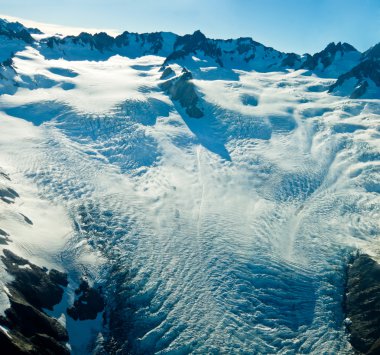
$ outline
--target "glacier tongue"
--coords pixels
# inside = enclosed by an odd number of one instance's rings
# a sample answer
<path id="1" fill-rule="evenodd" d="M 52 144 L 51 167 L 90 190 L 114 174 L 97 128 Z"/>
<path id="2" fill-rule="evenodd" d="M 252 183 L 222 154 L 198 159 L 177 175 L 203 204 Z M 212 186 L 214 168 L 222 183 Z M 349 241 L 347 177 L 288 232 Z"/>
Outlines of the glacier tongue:
<path id="1" fill-rule="evenodd" d="M 91 62 L 44 59 L 35 49 L 29 48 L 15 57 L 20 78 L 33 77 L 33 72 L 43 73 L 43 87 L 33 90 L 21 87 L 14 96 L 3 95 L 0 104 L 0 159 L 37 186 L 42 197 L 64 206 L 72 221 L 74 233 L 60 253 L 64 267 L 73 275 L 83 272 L 103 286 L 107 300 L 107 323 L 97 341 L 97 349 L 121 349 L 139 354 L 160 353 L 350 353 L 350 347 L 345 334 L 342 305 L 346 262 L 351 251 L 360 248 L 376 254 L 380 227 L 379 122 L 379 100 L 353 100 L 331 96 L 326 91 L 332 80 L 305 76 L 299 71 L 263 73 L 232 71 L 218 80 L 210 80 L 211 67 L 198 71 L 193 81 L 202 101 L 205 117 L 199 120 L 188 117 L 182 107 L 159 88 L 162 58 L 151 56 L 134 59 L 113 57 L 106 61 Z M 25 135 L 11 135 L 16 124 Z"/>

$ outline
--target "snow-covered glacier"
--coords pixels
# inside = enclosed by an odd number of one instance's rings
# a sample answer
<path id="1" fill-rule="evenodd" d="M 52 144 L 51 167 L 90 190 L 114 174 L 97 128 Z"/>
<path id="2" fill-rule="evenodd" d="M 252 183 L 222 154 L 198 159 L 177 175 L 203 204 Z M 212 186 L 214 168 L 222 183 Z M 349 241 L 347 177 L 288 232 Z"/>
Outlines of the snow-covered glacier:
<path id="1" fill-rule="evenodd" d="M 6 184 L 19 193 L 15 204 L 3 203 L 0 208 L 0 227 L 9 233 L 10 244 L 1 246 L 41 266 L 54 267 L 69 274 L 62 302 L 46 313 L 58 319 L 68 329 L 68 344 L 73 354 L 353 354 L 344 322 L 344 304 L 347 264 L 352 254 L 359 250 L 379 260 L 380 212 L 380 98 L 377 83 L 369 80 L 367 96 L 349 99 L 353 78 L 348 78 L 338 93 L 328 92 L 341 72 L 324 74 L 322 68 L 282 68 L 272 64 L 279 55 L 261 47 L 256 50 L 257 67 L 244 60 L 235 65 L 225 61 L 223 66 L 204 49 L 191 49 L 191 53 L 165 62 L 172 69 L 171 78 L 162 78 L 163 64 L 168 57 L 162 53 L 142 53 L 136 56 L 89 47 L 73 42 L 48 47 L 36 34 L 34 43 L 27 43 L 12 54 L 12 64 L 2 78 L 3 93 L 0 97 L 0 165 L 11 181 L 0 175 L 0 193 Z M 81 277 L 102 290 L 106 308 L 93 320 L 73 320 L 65 310 L 71 306 Z M 196 94 L 196 104 L 204 117 L 191 118 L 182 102 L 163 89 L 163 83 L 181 77 L 184 66 L 192 75 L 182 92 Z M 25 222 L 14 217 L 15 210 L 28 216 L 34 225 L 20 225 Z M 348 63 L 359 60 L 359 54 L 350 53 Z M 226 54 L 233 42 L 220 46 Z M 274 69 L 263 67 L 267 60 Z"/>

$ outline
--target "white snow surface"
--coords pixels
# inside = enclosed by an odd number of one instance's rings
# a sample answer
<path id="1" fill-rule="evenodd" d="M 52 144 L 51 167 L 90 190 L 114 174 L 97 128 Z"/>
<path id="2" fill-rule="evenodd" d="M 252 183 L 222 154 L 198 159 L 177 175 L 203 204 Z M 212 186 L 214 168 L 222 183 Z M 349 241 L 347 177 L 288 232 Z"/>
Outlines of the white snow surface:
<path id="1" fill-rule="evenodd" d="M 303 75 L 302 71 L 260 73 L 252 71 L 233 71 L 204 67 L 193 76 L 206 115 L 200 119 L 189 118 L 159 87 L 163 58 L 150 56 L 133 59 L 115 56 L 103 61 L 49 60 L 29 46 L 14 57 L 20 87 L 14 94 L 0 96 L 0 166 L 10 174 L 14 188 L 21 196 L 15 205 L 1 204 L 0 227 L 8 231 L 13 242 L 9 246 L 36 263 L 66 270 L 74 277 L 82 272 L 104 287 L 110 300 L 117 301 L 119 317 L 125 316 L 125 341 L 131 352 L 140 354 L 237 353 L 284 354 L 344 354 L 352 351 L 347 339 L 342 308 L 345 268 L 349 254 L 358 248 L 378 258 L 380 222 L 380 100 L 355 100 L 329 95 L 326 91 L 331 79 Z M 35 226 L 27 225 L 15 217 L 19 211 L 34 220 Z M 74 343 L 73 353 L 85 353 L 83 346 Z M 68 323 L 69 333 L 79 328 Z"/>

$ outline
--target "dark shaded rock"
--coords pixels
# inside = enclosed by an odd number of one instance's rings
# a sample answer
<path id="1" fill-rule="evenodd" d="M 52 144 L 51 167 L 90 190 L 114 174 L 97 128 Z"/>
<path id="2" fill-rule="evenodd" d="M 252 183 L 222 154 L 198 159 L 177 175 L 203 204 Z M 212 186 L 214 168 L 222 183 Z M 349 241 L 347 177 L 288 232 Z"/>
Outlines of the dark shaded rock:
<path id="1" fill-rule="evenodd" d="M 46 44 L 48 48 L 53 49 L 53 48 L 61 43 L 62 43 L 60 38 L 56 37 L 50 37 L 46 39 L 40 42 Z"/>
<path id="2" fill-rule="evenodd" d="M 5 316 L 0 316 L 0 325 L 6 329 L 9 329 L 9 336 L 0 328 L 0 349 L 7 354 L 70 354 L 65 344 L 68 340 L 68 335 L 66 330 L 56 319 L 46 315 L 43 311 L 44 308 L 52 309 L 53 306 L 61 301 L 63 294 L 63 290 L 61 286 L 67 285 L 67 275 L 55 270 L 48 272 L 46 268 L 41 268 L 20 257 L 8 250 L 3 250 L 4 255 L 1 259 L 7 270 L 15 279 L 7 284 L 8 290 L 7 294 L 11 305 L 5 312 Z"/>
<path id="3" fill-rule="evenodd" d="M 12 57 L 11 57 L 7 59 L 0 64 L 1 66 L 6 67 L 12 67 L 13 63 L 13 61 Z M 0 173 L 0 175 L 4 176 L 8 176 L 6 174 L 2 173 Z"/>
<path id="4" fill-rule="evenodd" d="M 346 315 L 351 321 L 348 327 L 350 332 L 350 341 L 353 347 L 362 353 L 369 354 L 380 354 L 380 265 L 367 255 L 362 255 L 357 255 L 348 269 L 346 296 L 345 303 Z"/>
<path id="5" fill-rule="evenodd" d="M 50 280 L 54 283 L 61 286 L 66 287 L 68 286 L 67 274 L 60 272 L 54 269 L 51 269 L 49 272 Z"/>
<path id="6" fill-rule="evenodd" d="M 171 67 L 169 66 L 170 67 L 166 67 L 163 72 L 160 78 L 161 79 L 167 79 L 172 77 L 175 76 L 175 73 Z"/>
<path id="7" fill-rule="evenodd" d="M 111 36 L 104 32 L 97 33 L 93 35 L 89 33 L 85 32 L 81 32 L 78 36 L 67 36 L 63 38 L 55 37 L 50 37 L 41 41 L 41 43 L 45 44 L 51 49 L 62 44 L 71 43 L 82 46 L 87 46 L 93 50 L 95 49 L 101 51 L 99 52 L 103 52 L 106 50 L 111 50 L 112 46 L 114 45 L 115 41 L 114 37 Z"/>
<path id="8" fill-rule="evenodd" d="M 161 84 L 161 88 L 169 94 L 170 94 L 173 100 L 179 101 L 182 107 L 186 109 L 186 113 L 191 117 L 196 118 L 200 118 L 204 116 L 204 115 L 200 108 L 196 107 L 199 101 L 199 98 L 196 92 L 195 87 L 191 80 L 193 78 L 191 73 L 185 69 L 184 69 L 181 76 L 171 79 Z"/>
<path id="9" fill-rule="evenodd" d="M 74 301 L 74 305 L 67 309 L 67 314 L 75 320 L 92 320 L 96 319 L 97 315 L 104 310 L 105 304 L 101 289 L 101 288 L 96 289 L 89 286 L 88 282 L 82 279 L 78 289 L 75 292 L 78 298 Z"/>
<path id="10" fill-rule="evenodd" d="M 179 36 L 176 41 L 174 45 L 174 51 L 165 59 L 164 65 L 169 62 L 179 59 L 182 59 L 191 54 L 195 54 L 197 51 L 201 51 L 207 56 L 214 59 L 216 63 L 223 67 L 222 59 L 221 58 L 222 54 L 221 50 L 217 44 L 216 41 L 208 39 L 201 31 L 197 30 L 193 34 L 189 35 Z"/>
<path id="11" fill-rule="evenodd" d="M 325 49 L 320 52 L 316 53 L 312 56 L 308 54 L 306 55 L 306 59 L 300 68 L 313 70 L 317 67 L 319 63 L 322 63 L 323 67 L 326 68 L 331 65 L 337 53 L 339 52 L 342 54 L 349 52 L 358 52 L 354 47 L 347 43 L 343 43 L 339 42 L 336 44 L 332 42 Z"/>
<path id="12" fill-rule="evenodd" d="M 100 51 L 102 52 L 105 50 L 110 50 L 114 44 L 115 39 L 104 32 L 103 32 L 93 35 L 92 39 L 93 38 L 94 47 Z"/>
<path id="13" fill-rule="evenodd" d="M 93 35 L 85 32 L 80 33 L 78 36 L 67 36 L 63 38 L 55 37 L 50 37 L 42 40 L 41 43 L 44 44 L 51 49 L 70 43 L 81 46 L 86 46 L 93 50 L 97 50 L 103 53 L 108 51 L 117 53 L 119 49 L 130 46 L 132 41 L 138 43 L 143 51 L 140 55 L 149 54 L 157 54 L 162 49 L 164 40 L 163 37 L 162 32 L 148 33 L 139 34 L 137 33 L 131 33 L 126 31 L 115 37 L 113 37 L 104 32 L 97 33 Z"/>
<path id="14" fill-rule="evenodd" d="M 352 78 L 357 80 L 357 83 L 355 89 L 351 94 L 351 98 L 359 98 L 365 94 L 368 86 L 368 79 L 373 81 L 376 86 L 380 87 L 380 60 L 375 60 L 369 59 L 363 61 L 348 72 L 340 76 L 336 82 L 329 87 L 329 92 L 334 92 L 338 88 L 343 85 L 346 81 L 352 79 Z"/>
<path id="15" fill-rule="evenodd" d="M 250 51 L 254 48 L 261 45 L 261 44 L 255 41 L 251 38 L 247 37 L 241 37 L 237 39 L 237 53 L 241 55 L 246 53 Z"/>
<path id="16" fill-rule="evenodd" d="M 284 59 L 282 60 L 281 65 L 283 67 L 285 67 L 294 68 L 298 66 L 300 62 L 300 56 L 294 53 L 287 53 Z"/>
<path id="17" fill-rule="evenodd" d="M 10 39 L 16 39 L 21 40 L 28 44 L 32 44 L 34 41 L 27 29 L 21 24 L 17 22 L 9 22 L 5 20 L 0 19 L 0 35 L 6 36 Z"/>
<path id="18" fill-rule="evenodd" d="M 45 349 L 43 350 L 48 354 L 54 355 L 55 354 L 68 354 L 70 353 L 66 347 L 55 339 L 44 334 L 35 334 L 31 339 L 32 343 L 34 344 L 41 349 Z"/>
<path id="19" fill-rule="evenodd" d="M 36 28 L 27 28 L 19 22 L 9 22 L 5 20 L 0 20 L 0 27 L 4 27 L 9 30 L 15 32 L 19 32 L 23 30 L 23 29 L 27 31 L 28 33 L 33 34 L 43 34 L 43 32 Z"/>
<path id="20" fill-rule="evenodd" d="M 50 337 L 52 337 L 59 341 L 68 341 L 68 336 L 66 330 L 57 320 L 47 315 L 33 306 L 24 299 L 22 294 L 17 293 L 16 289 L 10 289 L 11 295 L 9 299 L 11 304 L 11 307 L 5 311 L 6 319 L 1 319 L 0 315 L 0 322 L 13 331 L 17 330 L 21 334 L 28 338 L 32 337 L 36 334 L 44 334 Z"/>
<path id="21" fill-rule="evenodd" d="M 351 95 L 350 94 L 350 98 L 355 99 L 359 98 L 365 94 L 367 90 L 368 86 L 369 86 L 367 81 L 362 81 L 355 89 Z"/>
<path id="22" fill-rule="evenodd" d="M 130 45 L 132 39 L 133 40 L 140 43 L 141 47 L 148 45 L 147 48 L 148 52 L 152 54 L 157 54 L 162 49 L 164 40 L 161 32 L 149 33 L 137 34 L 139 33 L 131 33 L 126 31 L 116 37 L 115 38 L 115 45 L 119 48 L 125 47 Z"/>
<path id="23" fill-rule="evenodd" d="M 31 27 L 27 28 L 27 31 L 31 34 L 35 34 L 42 35 L 43 33 L 42 31 L 37 28 L 29 28 Z"/>
<path id="24" fill-rule="evenodd" d="M 373 60 L 380 59 L 380 43 L 377 44 L 369 49 L 365 52 L 363 54 L 363 58 L 366 59 L 371 59 Z"/>
<path id="25" fill-rule="evenodd" d="M 32 44 L 34 41 L 27 29 L 24 29 L 19 32 L 15 32 L 14 35 L 14 37 L 24 41 L 24 42 L 28 44 Z"/>
<path id="26" fill-rule="evenodd" d="M 22 295 L 24 299 L 38 309 L 46 308 L 52 310 L 53 306 L 61 301 L 63 294 L 63 290 L 61 286 L 67 286 L 67 275 L 55 270 L 51 270 L 48 274 L 46 270 L 39 267 L 16 255 L 7 249 L 6 249 L 2 252 L 5 254 L 1 258 L 8 272 L 15 277 L 15 280 L 11 282 L 9 286 Z"/>
<path id="27" fill-rule="evenodd" d="M 25 338 L 19 336 L 12 331 L 12 337 L 8 336 L 4 331 L 0 330 L 0 344 L 2 353 L 9 355 L 28 354 L 36 354 L 36 352 L 33 352 L 33 345 L 29 341 L 25 341 Z"/>

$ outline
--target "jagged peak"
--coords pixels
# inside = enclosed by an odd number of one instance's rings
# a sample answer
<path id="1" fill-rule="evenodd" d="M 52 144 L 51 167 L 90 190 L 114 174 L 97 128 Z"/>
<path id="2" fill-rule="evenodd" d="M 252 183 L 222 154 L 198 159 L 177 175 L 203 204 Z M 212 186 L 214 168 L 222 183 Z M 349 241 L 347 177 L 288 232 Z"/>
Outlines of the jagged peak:
<path id="1" fill-rule="evenodd" d="M 380 57 L 380 42 L 373 46 L 363 53 L 363 57 L 367 59 L 379 59 Z"/>
<path id="2" fill-rule="evenodd" d="M 344 52 L 358 52 L 358 50 L 354 47 L 348 43 L 344 42 L 340 42 L 334 43 L 336 42 L 330 42 L 321 52 L 317 52 L 320 53 L 327 52 L 332 53 L 336 53 L 337 51 Z"/>
<path id="3" fill-rule="evenodd" d="M 202 30 L 197 30 L 195 31 L 194 31 L 192 35 L 189 36 L 191 36 L 195 39 L 201 40 L 205 40 L 208 38 L 200 31 Z"/>
<path id="4" fill-rule="evenodd" d="M 29 29 L 17 22 L 10 22 L 4 19 L 0 19 L 0 34 L 8 37 L 18 39 L 23 41 L 26 43 L 30 44 L 34 42 L 34 40 L 31 36 L 29 32 Z"/>
<path id="5" fill-rule="evenodd" d="M 175 43 L 174 47 L 176 48 L 182 45 L 182 46 L 187 47 L 195 47 L 207 41 L 207 38 L 199 29 L 192 34 L 187 34 L 183 36 L 178 36 Z"/>

